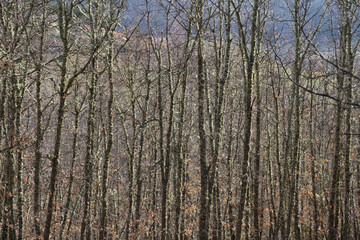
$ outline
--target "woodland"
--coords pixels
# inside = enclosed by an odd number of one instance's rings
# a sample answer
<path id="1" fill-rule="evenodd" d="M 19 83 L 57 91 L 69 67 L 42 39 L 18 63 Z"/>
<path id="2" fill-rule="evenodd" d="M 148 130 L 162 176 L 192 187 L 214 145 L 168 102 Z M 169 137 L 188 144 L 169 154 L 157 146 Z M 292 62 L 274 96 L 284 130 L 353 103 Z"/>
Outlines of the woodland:
<path id="1" fill-rule="evenodd" d="M 360 239 L 360 78 L 358 56 L 360 40 L 360 2 L 355 0 L 49 0 L 0 0 L 0 235 L 3 240 L 42 239 L 101 239 L 159 239 L 163 240 L 208 239 L 257 239 L 283 240 L 290 239 Z"/>

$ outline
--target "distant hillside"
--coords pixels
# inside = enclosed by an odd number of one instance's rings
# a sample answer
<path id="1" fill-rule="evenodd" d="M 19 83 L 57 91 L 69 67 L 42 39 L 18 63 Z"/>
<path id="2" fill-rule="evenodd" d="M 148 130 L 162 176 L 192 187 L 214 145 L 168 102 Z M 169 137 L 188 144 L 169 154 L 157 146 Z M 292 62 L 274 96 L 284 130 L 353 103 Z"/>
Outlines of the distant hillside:
<path id="1" fill-rule="evenodd" d="M 130 25 L 134 23 L 137 23 L 143 16 L 146 11 L 146 0 L 132 0 L 127 2 L 127 9 L 125 13 L 125 24 Z M 149 19 L 151 20 L 151 24 L 153 27 L 162 28 L 165 26 L 165 19 L 162 17 L 158 16 L 155 18 Z M 156 1 L 149 1 L 149 9 L 153 17 L 157 12 L 160 12 L 161 8 Z M 140 26 L 143 31 L 147 31 L 147 26 L 146 21 L 143 21 L 143 22 Z"/>
<path id="2" fill-rule="evenodd" d="M 279 1 L 273 1 L 272 9 L 275 19 L 279 19 L 282 21 L 274 22 L 277 28 L 282 29 L 284 34 L 291 35 L 290 29 L 292 16 L 290 11 L 284 0 Z M 125 25 L 131 25 L 138 22 L 146 11 L 146 0 L 127 0 L 127 9 L 125 15 Z M 160 30 L 165 27 L 166 22 L 162 8 L 156 0 L 149 0 L 149 7 L 151 15 L 150 24 L 151 22 L 152 27 L 160 29 Z M 308 15 L 311 16 L 312 20 L 316 22 L 319 22 L 321 18 L 321 13 L 326 6 L 325 4 L 325 0 L 312 0 L 310 10 Z M 145 21 L 141 25 L 141 29 L 146 32 L 147 30 L 147 25 Z M 326 24 L 322 28 L 327 29 L 330 21 L 322 21 Z"/>

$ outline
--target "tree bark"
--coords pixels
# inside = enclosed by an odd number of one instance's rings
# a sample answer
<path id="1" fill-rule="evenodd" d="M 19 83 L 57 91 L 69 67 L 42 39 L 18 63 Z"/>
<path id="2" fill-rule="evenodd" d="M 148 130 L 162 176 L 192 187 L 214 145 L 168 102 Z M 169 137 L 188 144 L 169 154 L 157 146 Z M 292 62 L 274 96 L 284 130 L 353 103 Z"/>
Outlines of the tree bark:
<path id="1" fill-rule="evenodd" d="M 255 0 L 253 5 L 251 23 L 251 30 L 250 51 L 249 55 L 246 55 L 246 62 L 247 66 L 244 87 L 244 104 L 245 108 L 244 111 L 245 115 L 244 132 L 243 158 L 241 164 L 241 172 L 242 176 L 241 181 L 240 199 L 238 203 L 238 213 L 236 227 L 236 239 L 241 239 L 242 235 L 242 224 L 243 220 L 244 210 L 246 204 L 248 188 L 248 169 L 250 158 L 250 142 L 251 138 L 252 116 L 252 92 L 254 73 L 254 66 L 256 59 L 256 52 L 259 30 L 258 19 L 260 12 L 260 7 L 261 3 L 259 0 Z M 246 44 L 242 44 L 242 48 L 247 48 Z M 239 17 L 238 18 L 238 24 L 241 24 Z M 242 34 L 244 34 L 244 30 L 242 28 Z M 247 52 L 247 49 L 242 51 Z"/>

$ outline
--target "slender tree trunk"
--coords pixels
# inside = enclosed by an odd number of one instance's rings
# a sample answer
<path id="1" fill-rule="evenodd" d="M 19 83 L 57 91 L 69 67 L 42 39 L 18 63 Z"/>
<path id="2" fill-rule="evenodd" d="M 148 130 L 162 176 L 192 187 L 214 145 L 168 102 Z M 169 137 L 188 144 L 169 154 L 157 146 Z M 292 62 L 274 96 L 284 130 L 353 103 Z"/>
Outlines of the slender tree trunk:
<path id="1" fill-rule="evenodd" d="M 186 93 L 187 89 L 188 67 L 188 62 L 190 58 L 189 46 L 190 42 L 191 30 L 192 23 L 190 20 L 187 32 L 187 37 L 185 45 L 184 54 L 185 59 L 183 67 L 183 71 L 179 77 L 181 77 L 181 90 L 180 105 L 178 125 L 177 131 L 178 133 L 177 138 L 177 142 L 175 155 L 175 159 L 177 162 L 176 180 L 175 193 L 175 236 L 176 240 L 180 240 L 183 233 L 181 230 L 182 212 L 183 203 L 182 198 L 183 188 L 186 186 L 183 186 L 184 178 L 183 180 L 185 159 L 183 159 L 183 140 L 184 122 L 186 102 L 187 97 Z"/>
<path id="2" fill-rule="evenodd" d="M 125 239 L 128 240 L 130 236 L 132 230 L 131 227 L 133 215 L 133 208 L 134 202 L 133 204 L 134 196 L 134 168 L 135 146 L 136 142 L 135 138 L 134 138 L 130 147 L 129 139 L 125 125 L 124 120 L 122 123 L 125 136 L 127 149 L 128 153 L 128 179 L 129 183 L 128 192 L 128 213 L 126 222 L 125 233 Z M 136 126 L 135 117 L 136 119 L 135 106 L 134 97 L 132 91 L 131 98 L 131 113 L 133 117 L 132 120 L 132 135 L 135 136 L 136 134 Z"/>
<path id="3" fill-rule="evenodd" d="M 23 216 L 23 208 L 24 204 L 23 189 L 23 154 L 21 149 L 19 149 L 16 154 L 17 162 L 17 190 L 18 194 L 17 205 L 18 216 L 17 214 L 18 229 L 18 233 L 17 240 L 23 240 L 23 233 L 24 229 L 23 227 L 24 223 Z M 25 88 L 26 82 L 27 84 L 28 63 L 26 63 L 24 72 L 25 76 L 21 81 L 17 78 L 15 90 L 16 97 L 15 102 L 16 100 L 16 117 L 15 115 L 16 121 L 16 131 L 15 129 L 16 135 L 16 142 L 20 145 L 21 139 L 21 125 L 22 121 L 21 117 L 22 111 L 22 105 Z M 22 146 L 19 146 L 19 148 L 22 148 Z"/>
<path id="4" fill-rule="evenodd" d="M 53 155 L 51 161 L 51 174 L 49 188 L 49 196 L 47 208 L 45 228 L 44 231 L 44 240 L 49 240 L 50 236 L 52 219 L 54 206 L 54 199 L 56 191 L 56 185 L 61 146 L 63 123 L 65 111 L 67 92 L 68 66 L 68 59 L 70 47 L 69 46 L 68 37 L 69 25 L 71 20 L 72 12 L 72 8 L 68 9 L 66 5 L 59 1 L 57 15 L 58 13 L 58 21 L 60 32 L 60 36 L 62 43 L 63 47 L 62 62 L 60 67 L 61 73 L 60 79 L 59 100 L 59 105 L 57 113 L 57 120 L 55 140 L 54 150 Z M 64 18 L 65 15 L 69 17 Z"/>
<path id="5" fill-rule="evenodd" d="M 244 136 L 243 157 L 241 165 L 242 177 L 241 182 L 241 186 L 240 199 L 238 205 L 238 214 L 236 226 L 236 239 L 241 239 L 242 227 L 243 218 L 244 210 L 246 204 L 248 188 L 248 170 L 250 155 L 250 146 L 252 119 L 252 89 L 254 73 L 254 66 L 256 59 L 256 53 L 257 41 L 258 39 L 257 34 L 259 34 L 258 17 L 260 10 L 260 0 L 255 0 L 253 6 L 252 12 L 250 52 L 249 56 L 246 57 L 247 61 L 247 68 L 244 87 L 244 101 L 245 111 Z M 248 46 L 244 45 L 242 46 L 245 48 Z"/>
<path id="6" fill-rule="evenodd" d="M 107 128 L 108 132 L 108 136 L 107 143 L 105 151 L 105 157 L 103 165 L 102 182 L 102 190 L 101 203 L 102 207 L 101 207 L 100 232 L 99 239 L 106 239 L 107 233 L 106 227 L 107 207 L 107 192 L 108 184 L 107 186 L 109 164 L 113 142 L 113 113 L 112 109 L 114 97 L 113 74 L 113 48 L 112 39 L 108 51 L 108 75 L 109 89 L 110 93 L 108 100 L 108 106 L 107 118 L 108 124 Z"/>
<path id="7" fill-rule="evenodd" d="M 1 86 L 2 90 L 1 91 L 0 112 L 0 144 L 2 144 L 5 137 L 6 130 L 5 127 L 5 109 L 7 97 L 6 98 L 8 86 L 7 85 L 7 78 L 3 77 L 1 81 Z M 6 182 L 5 173 L 6 171 L 4 161 L 4 155 L 1 151 L 0 156 L 0 170 L 2 174 L 1 177 L 1 184 L 3 184 Z M 5 203 L 3 199 L 1 201 L 0 215 L 0 219 L 4 220 L 3 219 L 5 211 L 4 203 L 5 205 Z M 7 73 L 6 68 L 1 68 L 0 73 L 5 75 L 5 77 Z M 5 196 L 5 189 L 0 189 L 0 196 Z"/>
<path id="8" fill-rule="evenodd" d="M 227 172 L 228 170 L 227 177 L 228 184 L 227 187 L 227 201 L 226 205 L 228 210 L 229 234 L 231 240 L 235 240 L 235 234 L 233 230 L 234 226 L 234 218 L 233 209 L 234 205 L 233 200 L 233 193 L 232 189 L 233 179 L 234 164 L 233 149 L 233 141 L 234 139 L 232 129 L 233 131 L 234 118 L 234 114 L 235 113 L 231 112 L 229 122 L 228 131 L 227 152 L 226 162 L 227 164 Z M 230 99 L 230 107 L 234 106 L 234 99 Z"/>
<path id="9" fill-rule="evenodd" d="M 41 186 L 40 178 L 41 166 L 41 160 L 42 156 L 41 151 L 41 146 L 43 138 L 42 121 L 43 110 L 42 109 L 41 93 L 43 76 L 43 67 L 42 67 L 44 51 L 45 28 L 46 18 L 45 12 L 44 10 L 42 17 L 41 29 L 40 36 L 39 57 L 36 68 L 37 75 L 36 78 L 36 97 L 37 117 L 35 149 L 34 174 L 34 224 L 36 237 L 39 238 L 41 237 L 40 216 L 39 214 L 40 210 L 41 198 L 40 194 Z"/>
<path id="10" fill-rule="evenodd" d="M 74 129 L 72 145 L 72 151 L 71 166 L 69 179 L 69 183 L 64 211 L 61 228 L 60 227 L 59 239 L 62 240 L 63 232 L 65 228 L 69 211 L 72 198 L 72 192 L 74 180 L 74 169 L 77 156 L 77 146 L 79 131 L 79 120 L 80 110 L 81 106 L 75 106 L 75 112 Z M 77 94 L 77 90 L 75 90 L 75 97 Z"/>
<path id="11" fill-rule="evenodd" d="M 3 177 L 5 198 L 4 201 L 4 209 L 2 223 L 2 239 L 16 240 L 15 217 L 14 207 L 15 183 L 15 171 L 14 160 L 15 162 L 14 154 L 15 150 L 19 147 L 16 141 L 16 101 L 17 103 L 16 95 L 17 97 L 16 88 L 16 78 L 15 74 L 14 69 L 9 69 L 7 73 L 11 76 L 7 78 L 9 85 L 9 93 L 7 93 L 7 113 L 5 133 L 6 139 L 6 157 L 4 165 L 4 172 Z"/>
<path id="12" fill-rule="evenodd" d="M 300 136 L 300 89 L 298 85 L 296 85 L 293 93 L 294 105 L 294 129 L 293 133 L 294 135 L 291 143 L 290 172 L 289 178 L 291 177 L 289 193 L 287 203 L 288 203 L 287 222 L 285 232 L 285 238 L 288 239 L 290 235 L 293 212 L 294 210 L 294 222 L 295 238 L 300 240 L 300 233 L 298 223 L 298 183 L 300 167 L 299 158 Z M 293 78 L 295 83 L 300 85 L 301 67 L 302 63 L 301 58 L 301 37 L 302 33 L 300 27 L 300 0 L 295 0 L 294 5 L 294 14 L 295 36 L 295 56 L 293 72 Z M 288 126 L 291 128 L 291 125 Z"/>
<path id="13" fill-rule="evenodd" d="M 56 189 L 56 185 L 59 161 L 61 145 L 62 133 L 63 124 L 65 109 L 65 103 L 66 97 L 64 92 L 64 88 L 61 88 L 61 92 L 59 98 L 59 105 L 57 123 L 55 141 L 54 154 L 52 158 L 51 165 L 51 175 L 49 189 L 50 190 L 49 194 L 49 198 L 47 208 L 47 212 L 45 228 L 44 233 L 44 240 L 49 240 L 50 236 L 51 226 L 54 204 L 54 200 Z M 65 78 L 66 71 L 65 69 L 63 77 Z"/>
<path id="14" fill-rule="evenodd" d="M 351 213 L 351 205 L 352 200 L 351 191 L 351 146 L 352 142 L 351 131 L 352 126 L 351 122 L 352 114 L 352 107 L 349 105 L 345 111 L 344 124 L 345 122 L 345 133 L 346 133 L 344 145 L 344 157 L 345 179 L 345 185 L 344 208 L 344 218 L 342 232 L 342 239 L 351 239 L 351 221 L 350 217 Z M 345 20 L 344 33 L 346 52 L 346 67 L 349 72 L 353 72 L 354 58 L 353 54 L 352 33 L 352 26 L 353 26 L 350 14 L 351 14 L 351 7 L 352 5 L 349 1 L 345 6 Z M 345 98 L 347 102 L 352 102 L 352 77 L 346 76 L 345 94 L 346 94 Z"/>
<path id="15" fill-rule="evenodd" d="M 340 191 L 339 187 L 340 183 L 341 168 L 341 164 L 343 153 L 345 158 L 345 194 L 347 198 L 350 191 L 350 178 L 346 179 L 350 176 L 350 153 L 351 136 L 349 135 L 345 137 L 345 146 L 342 142 L 342 130 L 343 123 L 345 120 L 345 131 L 350 129 L 351 125 L 350 122 L 351 114 L 351 110 L 347 110 L 344 117 L 344 105 L 340 102 L 338 102 L 336 110 L 335 141 L 334 143 L 335 147 L 334 159 L 333 160 L 332 179 L 330 192 L 328 224 L 329 231 L 328 236 L 329 239 L 336 239 L 338 235 L 338 217 L 340 205 L 339 199 L 340 197 Z M 345 24 L 341 26 L 340 35 L 340 40 L 341 46 L 339 52 L 340 59 L 338 60 L 340 66 L 351 71 L 351 56 L 352 52 L 351 39 L 352 38 L 351 33 L 352 32 L 350 24 L 349 13 L 350 9 L 348 3 L 344 3 L 343 10 L 345 13 Z M 338 91 L 338 98 L 341 99 L 344 94 L 342 91 L 345 84 L 344 84 L 346 77 L 343 71 L 339 70 L 337 77 Z M 346 203 L 344 211 L 345 211 L 345 219 L 349 222 L 349 198 L 344 199 Z M 347 89 L 346 93 L 346 100 L 351 100 L 351 79 L 348 86 L 346 84 Z M 348 222 L 344 222 L 343 233 L 346 237 L 348 233 Z"/>
<path id="16" fill-rule="evenodd" d="M 272 88 L 274 100 L 275 116 L 275 131 L 274 135 L 275 139 L 275 161 L 277 165 L 277 172 L 279 185 L 280 195 L 279 204 L 279 208 L 277 212 L 276 221 L 274 232 L 274 239 L 277 239 L 278 234 L 280 229 L 282 234 L 284 227 L 284 217 L 283 213 L 284 209 L 284 194 L 285 188 L 283 179 L 282 166 L 280 155 L 280 144 L 279 127 L 280 123 L 279 110 L 279 102 L 278 100 L 279 96 L 279 92 L 275 92 L 275 84 L 273 81 L 272 86 Z"/>
<path id="17" fill-rule="evenodd" d="M 138 163 L 136 171 L 136 182 L 137 188 L 135 206 L 135 230 L 137 230 L 140 224 L 140 212 L 141 202 L 142 190 L 143 180 L 142 173 L 143 155 L 145 140 L 145 128 L 147 127 L 148 123 L 147 115 L 148 113 L 150 95 L 151 87 L 151 81 L 149 76 L 150 66 L 150 58 L 147 63 L 147 66 L 145 72 L 145 77 L 147 85 L 146 86 L 146 92 L 144 104 L 142 112 L 142 117 L 141 124 L 139 128 L 140 133 L 138 157 Z"/>
<path id="18" fill-rule="evenodd" d="M 198 78 L 198 120 L 199 142 L 200 171 L 200 183 L 201 187 L 200 194 L 200 203 L 199 226 L 199 240 L 207 240 L 208 238 L 209 223 L 208 214 L 209 207 L 208 190 L 208 181 L 209 175 L 208 166 L 206 158 L 207 154 L 206 134 L 205 129 L 205 117 L 204 113 L 205 109 L 205 72 L 204 67 L 203 44 L 204 33 L 203 18 L 204 4 L 203 0 L 199 0 L 196 8 L 197 16 L 198 46 L 197 50 Z"/>
<path id="19" fill-rule="evenodd" d="M 315 129 L 314 127 L 313 114 L 314 97 L 315 96 L 311 95 L 310 104 L 310 115 L 309 128 L 310 150 L 311 165 L 312 187 L 312 195 L 313 205 L 313 215 L 312 220 L 313 218 L 314 231 L 313 236 L 314 240 L 318 240 L 318 234 L 319 222 L 317 198 L 317 182 L 316 177 L 317 179 L 316 159 L 314 145 L 314 140 L 315 142 L 313 130 Z M 311 79 L 311 90 L 313 87 L 313 83 Z"/>
<path id="20" fill-rule="evenodd" d="M 86 239 L 91 239 L 90 220 L 91 191 L 91 187 L 93 182 L 94 161 L 94 144 L 95 122 L 95 107 L 96 103 L 98 74 L 97 73 L 97 60 L 93 58 L 92 67 L 92 73 L 89 91 L 89 108 L 87 126 L 87 137 L 86 148 L 84 181 L 85 182 L 84 201 L 84 205 L 82 222 L 81 227 L 81 234 L 80 239 L 83 240 L 86 236 Z"/>
<path id="21" fill-rule="evenodd" d="M 341 143 L 341 129 L 343 118 L 342 104 L 338 102 L 336 109 L 336 115 L 335 136 L 335 140 L 334 144 L 335 146 L 334 153 L 335 151 L 332 167 L 333 165 L 332 174 L 332 179 L 330 192 L 329 209 L 329 216 L 328 220 L 329 224 L 328 229 L 329 227 L 328 239 L 336 239 L 338 234 L 337 233 L 338 226 L 337 215 L 339 192 L 340 169 L 341 153 L 342 144 Z M 337 77 L 339 89 L 342 89 L 343 83 L 343 76 L 339 76 Z M 339 97 L 341 96 L 339 92 Z"/>
<path id="22" fill-rule="evenodd" d="M 170 48 L 167 48 L 168 70 L 167 68 L 168 76 L 168 82 L 170 98 L 169 106 L 168 127 L 166 133 L 166 145 L 165 156 L 164 160 L 165 160 L 163 167 L 162 188 L 162 229 L 163 227 L 162 236 L 163 240 L 167 239 L 168 231 L 168 221 L 167 217 L 168 213 L 167 207 L 168 203 L 168 195 L 170 167 L 171 139 L 173 128 L 174 104 L 174 100 L 177 88 L 173 89 L 172 83 L 173 79 L 172 70 L 173 72 L 172 65 L 172 57 L 170 53 Z M 166 44 L 170 47 L 169 36 L 169 19 L 167 19 L 166 34 Z M 167 12 L 167 18 L 169 18 L 169 12 Z M 162 101 L 159 97 L 159 105 Z M 160 83 L 157 84 L 160 90 Z"/>
<path id="23" fill-rule="evenodd" d="M 262 109 L 261 104 L 260 80 L 259 58 L 257 59 L 255 65 L 255 70 L 256 92 L 256 106 L 257 108 L 255 122 L 256 127 L 255 138 L 255 165 L 253 193 L 254 195 L 254 207 L 253 211 L 254 219 L 253 218 L 254 229 L 253 238 L 259 240 L 261 237 L 261 232 L 259 224 L 259 215 L 261 207 L 259 201 L 260 169 L 261 147 L 260 143 L 261 137 L 261 113 Z M 257 57 L 259 57 L 260 51 L 260 42 L 258 40 Z"/>
<path id="24" fill-rule="evenodd" d="M 208 199 L 211 200 L 212 191 L 215 191 L 213 203 L 214 203 L 214 216 L 215 220 L 214 233 L 213 235 L 215 239 L 217 238 L 221 239 L 221 227 L 220 220 L 221 222 L 220 203 L 220 196 L 218 190 L 218 171 L 217 173 L 221 152 L 222 143 L 223 121 L 223 111 L 225 99 L 224 98 L 226 83 L 228 79 L 230 62 L 231 41 L 232 43 L 231 34 L 231 22 L 232 18 L 231 13 L 231 2 L 227 0 L 226 12 L 224 16 L 225 20 L 225 54 L 223 64 L 221 60 L 221 51 L 223 47 L 221 36 L 220 37 L 221 40 L 219 48 L 219 53 L 217 59 L 218 70 L 216 82 L 215 104 L 214 123 L 214 136 L 212 145 L 214 149 L 212 156 L 212 161 L 209 166 L 209 171 L 210 175 L 209 178 L 208 195 L 209 193 Z M 222 65 L 223 65 L 222 72 L 220 74 L 220 69 Z M 208 206 L 210 209 L 210 201 Z M 215 43 L 215 47 L 217 47 L 216 42 Z M 224 7 L 221 5 L 222 9 Z"/>

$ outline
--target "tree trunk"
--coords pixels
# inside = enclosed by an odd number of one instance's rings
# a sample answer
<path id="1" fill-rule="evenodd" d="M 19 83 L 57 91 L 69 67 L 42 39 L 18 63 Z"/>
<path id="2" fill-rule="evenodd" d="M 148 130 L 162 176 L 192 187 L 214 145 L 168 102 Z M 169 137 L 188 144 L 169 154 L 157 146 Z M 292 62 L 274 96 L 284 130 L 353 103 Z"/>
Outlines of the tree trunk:
<path id="1" fill-rule="evenodd" d="M 38 61 L 36 63 L 36 70 L 37 74 L 36 79 L 36 97 L 37 117 L 35 149 L 34 172 L 34 224 L 36 237 L 39 238 L 41 237 L 40 214 L 41 194 L 40 196 L 41 184 L 40 180 L 41 162 L 42 155 L 41 150 L 41 146 L 43 138 L 42 121 L 43 110 L 42 108 L 41 93 L 43 77 L 43 67 L 42 67 L 44 51 L 44 43 L 46 27 L 46 15 L 44 10 L 42 15 L 42 19 L 40 37 L 40 41 Z"/>
<path id="2" fill-rule="evenodd" d="M 85 167 L 84 180 L 85 184 L 84 199 L 84 205 L 82 222 L 81 227 L 81 234 L 80 239 L 83 240 L 86 236 L 86 239 L 91 239 L 90 217 L 91 193 L 91 189 L 93 180 L 94 162 L 94 144 L 95 122 L 95 111 L 97 91 L 97 83 L 98 79 L 97 68 L 97 60 L 93 58 L 92 67 L 92 72 L 90 85 L 89 92 L 89 105 L 87 127 L 87 134 L 86 151 L 85 162 L 84 169 Z"/>
<path id="3" fill-rule="evenodd" d="M 108 107 L 107 118 L 108 124 L 107 128 L 108 132 L 108 136 L 107 143 L 105 151 L 105 156 L 103 165 L 102 180 L 102 186 L 101 207 L 100 230 L 99 239 L 106 239 L 107 235 L 106 225 L 107 209 L 107 192 L 108 184 L 107 186 L 108 178 L 108 172 L 112 146 L 113 144 L 113 112 L 112 110 L 114 97 L 113 74 L 113 46 L 112 39 L 110 39 L 111 43 L 109 47 L 108 58 L 108 73 L 109 91 L 110 91 L 108 100 L 108 104 L 107 109 Z"/>
<path id="4" fill-rule="evenodd" d="M 64 213 L 61 226 L 59 235 L 59 239 L 62 240 L 63 232 L 65 228 L 69 211 L 72 198 L 72 192 L 74 180 L 74 169 L 77 156 L 77 144 L 79 132 L 79 117 L 81 109 L 82 106 L 75 106 L 75 112 L 74 129 L 72 145 L 72 151 L 71 166 L 69 180 L 69 184 L 68 188 L 66 201 L 64 209 Z M 77 90 L 78 88 L 76 86 L 75 91 L 75 96 L 77 96 Z"/>
<path id="5" fill-rule="evenodd" d="M 250 149 L 252 113 L 252 89 L 254 74 L 254 66 L 256 59 L 256 50 L 259 32 L 258 19 L 260 12 L 260 6 L 261 2 L 259 0 L 255 0 L 253 6 L 252 12 L 251 27 L 251 31 L 250 54 L 246 57 L 247 61 L 246 63 L 247 65 L 246 74 L 244 86 L 244 102 L 245 110 L 244 137 L 243 154 L 243 158 L 241 164 L 241 172 L 242 176 L 241 181 L 240 199 L 238 203 L 238 214 L 236 228 L 236 239 L 241 239 L 243 217 L 244 209 L 246 204 L 248 188 L 248 169 L 250 157 Z M 241 47 L 245 48 L 248 46 L 244 45 Z"/>

